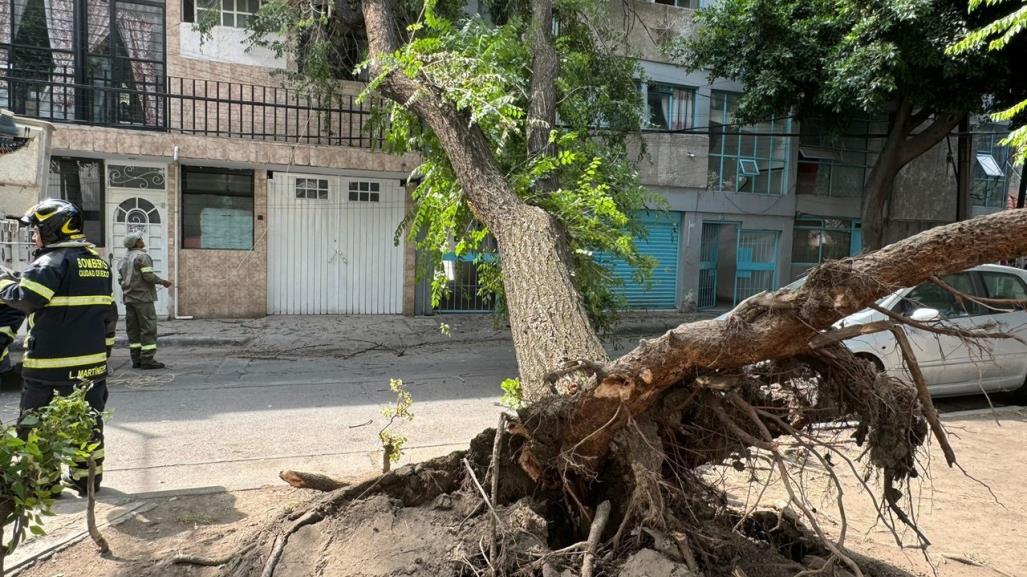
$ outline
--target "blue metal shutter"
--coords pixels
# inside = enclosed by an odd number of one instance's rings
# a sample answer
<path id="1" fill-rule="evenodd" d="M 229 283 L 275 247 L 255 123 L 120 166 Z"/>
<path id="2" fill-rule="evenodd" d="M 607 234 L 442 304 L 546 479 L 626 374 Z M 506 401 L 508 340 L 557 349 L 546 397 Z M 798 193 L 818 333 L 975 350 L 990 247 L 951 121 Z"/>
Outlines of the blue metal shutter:
<path id="1" fill-rule="evenodd" d="M 655 257 L 658 263 L 651 276 L 649 284 L 636 282 L 633 277 L 635 270 L 619 259 L 609 257 L 614 275 L 623 280 L 624 285 L 615 289 L 617 293 L 625 297 L 628 308 L 641 309 L 673 309 L 677 307 L 677 283 L 680 212 L 661 212 L 647 211 L 640 216 L 648 231 L 648 239 L 635 241 L 640 254 Z"/>

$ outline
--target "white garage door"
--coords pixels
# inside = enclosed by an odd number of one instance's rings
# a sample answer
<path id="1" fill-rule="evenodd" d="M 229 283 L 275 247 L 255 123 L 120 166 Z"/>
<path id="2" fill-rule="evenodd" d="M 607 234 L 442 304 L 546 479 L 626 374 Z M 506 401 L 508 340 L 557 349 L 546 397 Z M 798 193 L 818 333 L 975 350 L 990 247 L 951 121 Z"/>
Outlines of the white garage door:
<path id="1" fill-rule="evenodd" d="M 400 314 L 402 310 L 404 248 L 393 243 L 394 235 L 404 216 L 404 192 L 397 179 L 385 179 L 275 173 L 268 185 L 268 314 Z"/>

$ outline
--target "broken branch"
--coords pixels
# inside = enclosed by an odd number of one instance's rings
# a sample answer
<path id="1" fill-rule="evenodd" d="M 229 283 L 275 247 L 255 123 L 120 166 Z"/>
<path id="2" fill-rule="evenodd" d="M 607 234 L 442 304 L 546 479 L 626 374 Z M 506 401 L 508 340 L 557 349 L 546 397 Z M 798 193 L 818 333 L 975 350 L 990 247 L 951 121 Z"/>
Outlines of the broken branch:
<path id="1" fill-rule="evenodd" d="M 581 577 L 592 577 L 593 573 L 595 557 L 595 553 L 602 534 L 609 519 L 611 508 L 610 501 L 602 501 L 597 508 L 593 521 L 591 525 L 584 558 L 582 564 Z"/>
<path id="2" fill-rule="evenodd" d="M 350 483 L 332 478 L 322 474 L 296 471 L 290 470 L 284 470 L 279 473 L 279 477 L 290 485 L 297 488 L 309 489 L 321 491 L 331 491 L 348 486 Z"/>

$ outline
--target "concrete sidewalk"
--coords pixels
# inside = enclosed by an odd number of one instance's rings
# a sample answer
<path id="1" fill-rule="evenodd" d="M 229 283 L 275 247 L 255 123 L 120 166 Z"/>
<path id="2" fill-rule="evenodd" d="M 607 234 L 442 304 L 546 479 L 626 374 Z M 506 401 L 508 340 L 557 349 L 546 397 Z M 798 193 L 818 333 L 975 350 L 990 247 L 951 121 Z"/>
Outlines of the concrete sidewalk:
<path id="1" fill-rule="evenodd" d="M 160 320 L 158 324 L 158 342 L 163 346 L 245 347 L 252 352 L 258 351 L 335 356 L 363 352 L 369 347 L 392 351 L 402 351 L 411 347 L 466 341 L 510 340 L 510 330 L 507 324 L 491 314 L 440 314 L 432 316 L 407 317 L 398 315 L 336 315 L 270 316 L 258 319 L 210 319 Z M 684 313 L 673 311 L 632 311 L 622 313 L 615 337 L 656 336 L 680 324 L 714 317 L 717 312 Z M 120 319 L 118 330 L 118 346 L 126 345 L 124 319 Z M 449 327 L 449 334 L 444 334 L 440 328 L 444 324 Z"/>

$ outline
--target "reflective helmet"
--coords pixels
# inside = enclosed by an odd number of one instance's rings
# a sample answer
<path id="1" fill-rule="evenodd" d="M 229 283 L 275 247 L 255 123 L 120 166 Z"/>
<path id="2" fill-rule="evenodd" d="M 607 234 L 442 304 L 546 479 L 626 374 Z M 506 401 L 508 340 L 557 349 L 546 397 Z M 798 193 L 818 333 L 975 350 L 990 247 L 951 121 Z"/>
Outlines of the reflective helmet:
<path id="1" fill-rule="evenodd" d="M 85 238 L 83 231 L 81 210 L 74 204 L 65 200 L 57 199 L 49 199 L 41 202 L 27 211 L 20 221 L 23 226 L 30 226 L 38 229 L 41 240 L 45 246 L 71 240 L 81 240 Z"/>

